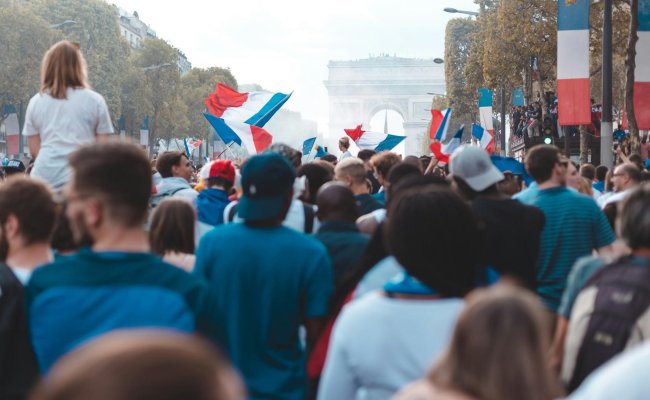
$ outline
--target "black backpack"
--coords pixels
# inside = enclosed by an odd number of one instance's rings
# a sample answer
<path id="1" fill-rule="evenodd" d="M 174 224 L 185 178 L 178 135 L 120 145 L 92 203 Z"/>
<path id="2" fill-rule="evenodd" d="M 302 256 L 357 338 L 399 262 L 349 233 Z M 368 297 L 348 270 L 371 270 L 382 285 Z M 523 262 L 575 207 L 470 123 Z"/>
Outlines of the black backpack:
<path id="1" fill-rule="evenodd" d="M 304 233 L 309 234 L 313 233 L 314 221 L 316 215 L 314 210 L 312 206 L 301 202 L 303 207 L 304 215 Z M 237 213 L 237 208 L 238 204 L 236 204 L 229 209 L 227 222 L 233 222 Z"/>
<path id="2" fill-rule="evenodd" d="M 597 290 L 594 305 L 593 312 L 585 317 L 589 318 L 586 331 L 578 352 L 574 371 L 569 384 L 569 391 L 575 390 L 590 373 L 624 350 L 632 333 L 636 331 L 643 337 L 644 332 L 640 331 L 637 322 L 650 306 L 650 261 L 641 263 L 628 256 L 621 259 L 599 270 L 586 284 L 584 288 L 596 286 Z"/>

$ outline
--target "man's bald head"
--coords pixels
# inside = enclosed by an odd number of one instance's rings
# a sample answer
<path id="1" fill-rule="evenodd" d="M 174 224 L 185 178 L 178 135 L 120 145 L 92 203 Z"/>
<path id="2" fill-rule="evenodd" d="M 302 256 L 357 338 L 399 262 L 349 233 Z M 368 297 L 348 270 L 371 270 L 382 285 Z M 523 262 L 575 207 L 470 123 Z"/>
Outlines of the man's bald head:
<path id="1" fill-rule="evenodd" d="M 316 200 L 318 208 L 317 217 L 322 221 L 331 221 L 335 220 L 344 221 L 355 222 L 359 216 L 359 212 L 357 202 L 350 188 L 339 182 L 329 182 L 322 186 L 318 192 Z"/>

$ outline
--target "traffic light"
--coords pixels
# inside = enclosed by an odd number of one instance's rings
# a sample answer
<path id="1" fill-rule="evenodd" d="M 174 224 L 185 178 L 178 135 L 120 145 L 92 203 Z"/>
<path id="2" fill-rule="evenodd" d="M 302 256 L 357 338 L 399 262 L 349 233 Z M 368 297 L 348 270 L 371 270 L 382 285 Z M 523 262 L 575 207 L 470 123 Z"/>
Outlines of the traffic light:
<path id="1" fill-rule="evenodd" d="M 548 126 L 544 128 L 543 133 L 543 143 L 547 145 L 549 145 L 553 144 L 553 136 L 552 129 Z"/>

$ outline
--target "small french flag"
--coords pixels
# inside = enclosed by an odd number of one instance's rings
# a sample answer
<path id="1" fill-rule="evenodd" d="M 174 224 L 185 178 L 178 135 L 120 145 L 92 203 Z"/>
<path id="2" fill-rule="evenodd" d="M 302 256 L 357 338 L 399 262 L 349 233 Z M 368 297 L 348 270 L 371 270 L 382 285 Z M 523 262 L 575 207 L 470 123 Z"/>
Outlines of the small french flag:
<path id="1" fill-rule="evenodd" d="M 226 143 L 234 142 L 246 149 L 250 155 L 259 153 L 266 149 L 272 142 L 272 135 L 265 130 L 259 127 L 241 122 L 233 121 L 227 121 L 209 114 L 204 114 L 205 117 L 215 130 L 216 134 Z"/>
<path id="2" fill-rule="evenodd" d="M 229 121 L 244 122 L 248 124 L 263 127 L 290 97 L 292 94 L 276 93 L 264 91 L 245 93 L 238 92 L 226 85 L 218 83 L 214 93 L 211 94 L 203 101 L 211 114 Z"/>
<path id="3" fill-rule="evenodd" d="M 476 124 L 472 124 L 472 129 L 471 133 L 474 138 L 479 141 L 480 146 L 484 149 L 490 154 L 494 152 L 495 148 L 494 139 L 492 135 L 482 127 Z"/>
<path id="4" fill-rule="evenodd" d="M 430 148 L 436 159 L 442 163 L 449 163 L 449 159 L 451 155 L 461 144 L 464 131 L 464 124 L 459 129 L 449 142 L 443 145 L 441 142 L 437 141 L 431 143 Z"/>
<path id="5" fill-rule="evenodd" d="M 369 131 L 365 131 L 362 129 L 362 125 L 358 125 L 355 129 L 343 129 L 346 133 L 357 145 L 361 149 L 370 149 L 378 152 L 391 150 L 405 139 L 405 136 L 401 136 L 384 133 Z"/>
<path id="6" fill-rule="evenodd" d="M 634 107 L 638 128 L 642 130 L 650 130 L 650 51 L 647 50 L 650 48 L 650 0 L 639 0 L 638 7 L 638 28 L 637 32 L 638 36 L 638 40 L 636 44 L 636 51 L 634 93 Z"/>
<path id="7" fill-rule="evenodd" d="M 432 115 L 432 119 L 430 129 L 429 136 L 432 141 L 442 141 L 446 138 L 447 132 L 451 118 L 452 111 L 451 107 L 442 111 L 434 109 L 431 110 Z"/>

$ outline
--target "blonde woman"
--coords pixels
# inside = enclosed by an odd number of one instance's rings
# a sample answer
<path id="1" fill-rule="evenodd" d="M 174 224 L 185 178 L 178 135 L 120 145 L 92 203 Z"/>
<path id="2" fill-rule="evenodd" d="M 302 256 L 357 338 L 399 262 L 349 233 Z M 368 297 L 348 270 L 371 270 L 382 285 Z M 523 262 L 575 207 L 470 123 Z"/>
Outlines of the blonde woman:
<path id="1" fill-rule="evenodd" d="M 70 170 L 67 159 L 68 155 L 78 147 L 94 141 L 96 137 L 113 133 L 113 128 L 106 103 L 103 97 L 90 89 L 87 80 L 86 61 L 77 46 L 67 41 L 60 41 L 52 46 L 46 53 L 42 63 L 40 92 L 32 97 L 27 108 L 23 133 L 27 140 L 31 155 L 36 159 L 31 175 L 47 182 L 57 190 L 70 180 Z"/>
<path id="2" fill-rule="evenodd" d="M 548 318 L 545 314 L 539 301 L 532 295 L 519 288 L 498 285 L 492 288 L 475 291 L 466 298 L 466 305 L 457 322 L 450 346 L 425 379 L 411 384 L 396 396 L 396 400 L 549 400 L 559 398 L 562 393 L 559 382 L 552 374 L 547 362 L 548 339 L 546 323 Z"/>

